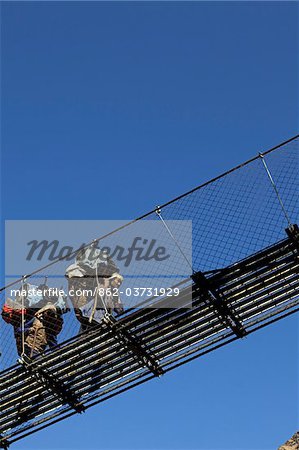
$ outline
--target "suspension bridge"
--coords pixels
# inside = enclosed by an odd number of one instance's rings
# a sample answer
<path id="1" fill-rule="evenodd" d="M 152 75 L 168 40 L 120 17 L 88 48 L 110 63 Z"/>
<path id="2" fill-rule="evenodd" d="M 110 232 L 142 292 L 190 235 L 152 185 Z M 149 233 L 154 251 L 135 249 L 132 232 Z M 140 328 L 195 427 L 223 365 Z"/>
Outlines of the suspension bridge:
<path id="1" fill-rule="evenodd" d="M 299 280 L 298 153 L 299 135 L 273 148 L 259 154 L 250 160 L 176 198 L 140 217 L 96 239 L 100 246 L 112 247 L 136 234 L 141 224 L 157 223 L 159 232 L 175 257 L 166 261 L 167 273 L 161 274 L 159 265 L 151 264 L 150 269 L 141 279 L 151 287 L 159 280 L 165 288 L 156 295 L 139 298 L 128 295 L 125 309 L 116 315 L 106 312 L 98 325 L 78 335 L 78 323 L 72 310 L 66 314 L 63 331 L 59 337 L 59 345 L 32 358 L 18 358 L 11 326 L 1 320 L 0 425 L 0 442 L 3 449 L 18 440 L 76 414 L 80 414 L 89 408 L 156 377 L 160 377 L 180 366 L 297 312 L 299 307 Z M 64 274 L 70 258 L 59 258 L 26 276 L 26 281 L 38 285 L 45 276 L 50 281 L 56 278 L 65 283 Z M 140 273 L 133 264 L 127 277 L 123 266 L 120 270 L 124 277 L 124 287 L 131 295 Z M 7 299 L 9 290 L 23 282 L 21 277 L 6 284 L 2 290 L 2 306 Z M 190 251 L 190 229 L 192 238 Z M 182 220 L 185 226 L 178 226 Z"/>

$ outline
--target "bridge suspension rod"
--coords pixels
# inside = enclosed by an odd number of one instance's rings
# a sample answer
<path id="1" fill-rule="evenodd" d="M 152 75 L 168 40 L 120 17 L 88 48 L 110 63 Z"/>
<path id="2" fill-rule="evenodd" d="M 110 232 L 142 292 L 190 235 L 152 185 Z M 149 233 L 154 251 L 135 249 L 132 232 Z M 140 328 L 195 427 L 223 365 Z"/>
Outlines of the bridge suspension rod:
<path id="1" fill-rule="evenodd" d="M 85 408 L 80 402 L 79 398 L 71 392 L 71 390 L 61 381 L 51 374 L 46 370 L 41 368 L 35 363 L 27 356 L 23 355 L 19 361 L 30 375 L 39 384 L 47 389 L 51 392 L 57 397 L 67 404 L 72 408 L 78 413 L 84 412 Z"/>
<path id="2" fill-rule="evenodd" d="M 126 348 L 130 350 L 133 355 L 142 365 L 147 367 L 154 375 L 159 377 L 165 373 L 156 360 L 150 353 L 142 344 L 139 339 L 132 336 L 125 327 L 116 320 L 111 314 L 107 313 L 102 320 L 110 330 L 115 338 Z"/>
<path id="3" fill-rule="evenodd" d="M 200 296 L 206 304 L 214 310 L 220 320 L 227 328 L 231 328 L 235 335 L 239 338 L 245 337 L 246 333 L 245 329 L 240 321 L 226 303 L 224 297 L 220 294 L 210 285 L 209 281 L 201 271 L 199 271 L 192 275 L 191 277 L 194 282 L 193 297 Z"/>

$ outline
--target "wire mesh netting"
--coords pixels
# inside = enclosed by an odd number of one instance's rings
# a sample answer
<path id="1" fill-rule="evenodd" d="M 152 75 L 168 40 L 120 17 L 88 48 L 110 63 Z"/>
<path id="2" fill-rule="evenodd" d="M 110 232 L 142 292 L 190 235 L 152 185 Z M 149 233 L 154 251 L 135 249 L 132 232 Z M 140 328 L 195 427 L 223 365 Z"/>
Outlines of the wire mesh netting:
<path id="1" fill-rule="evenodd" d="M 2 294 L 2 306 L 16 305 L 21 318 L 17 324 L 1 320 L 1 363 L 3 392 L 15 383 L 18 387 L 18 393 L 11 393 L 1 406 L 3 412 L 1 433 L 5 436 L 26 432 L 32 426 L 40 426 L 49 420 L 78 411 L 80 399 L 88 406 L 159 374 L 159 370 L 168 371 L 185 361 L 218 347 L 242 335 L 243 331 L 252 332 L 259 324 L 276 316 L 280 319 L 289 310 L 298 306 L 298 249 L 285 229 L 299 222 L 298 211 L 298 136 L 285 143 L 161 206 L 138 219 L 112 230 L 92 243 L 93 248 L 105 250 L 113 265 L 107 276 L 98 273 L 78 279 L 81 287 L 116 287 L 119 296 L 109 304 L 100 296 L 102 303 L 98 308 L 98 291 L 92 291 L 89 308 L 76 304 L 69 290 L 71 278 L 66 275 L 71 264 L 76 267 L 76 251 L 37 270 L 31 263 L 20 273 L 11 272 Z M 39 286 L 46 282 L 47 288 L 60 288 L 63 293 L 52 297 L 52 308 L 46 320 L 42 308 L 35 306 L 26 328 L 23 316 L 29 312 L 28 295 L 13 294 L 13 289 L 26 286 Z M 27 345 L 36 352 L 30 355 L 44 370 L 42 384 L 50 386 L 46 393 L 31 369 L 25 371 L 21 365 L 14 366 Z M 107 307 L 121 325 L 120 329 L 114 322 L 111 329 L 97 329 L 102 319 L 91 321 L 97 309 L 106 313 Z M 48 371 L 53 371 L 60 381 L 70 385 L 75 397 L 62 398 L 55 391 L 58 387 L 46 378 Z M 210 288 L 199 293 L 195 280 L 198 274 L 208 278 Z M 207 302 L 211 292 L 216 292 L 213 310 Z M 41 323 L 41 327 L 35 326 L 34 335 L 30 334 L 37 318 Z M 84 307 L 88 320 L 80 321 Z M 20 275 L 32 272 L 20 281 Z M 136 336 L 136 343 L 130 341 L 132 335 Z M 149 245 L 155 256 L 150 258 Z M 152 354 L 161 367 L 156 367 Z M 19 398 L 20 410 L 15 412 Z M 157 243 L 163 244 L 157 253 Z M 36 351 L 36 340 L 41 343 Z M 135 250 L 130 255 L 129 247 Z M 81 231 L 75 227 L 74 233 Z M 118 279 L 119 285 L 113 284 Z"/>

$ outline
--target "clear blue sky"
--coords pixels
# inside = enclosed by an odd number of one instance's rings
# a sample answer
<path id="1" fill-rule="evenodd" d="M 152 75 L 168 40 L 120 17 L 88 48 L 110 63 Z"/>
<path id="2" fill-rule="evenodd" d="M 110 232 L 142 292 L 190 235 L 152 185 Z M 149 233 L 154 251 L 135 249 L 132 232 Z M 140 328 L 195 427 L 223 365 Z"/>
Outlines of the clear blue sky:
<path id="1" fill-rule="evenodd" d="M 2 219 L 129 219 L 134 217 L 298 133 L 298 2 L 65 2 L 1 2 L 1 55 Z M 275 449 L 298 428 L 298 320 L 293 317 L 196 361 L 156 381 L 151 382 L 77 416 L 36 434 L 14 445 L 14 449 L 146 449 L 150 450 Z"/>

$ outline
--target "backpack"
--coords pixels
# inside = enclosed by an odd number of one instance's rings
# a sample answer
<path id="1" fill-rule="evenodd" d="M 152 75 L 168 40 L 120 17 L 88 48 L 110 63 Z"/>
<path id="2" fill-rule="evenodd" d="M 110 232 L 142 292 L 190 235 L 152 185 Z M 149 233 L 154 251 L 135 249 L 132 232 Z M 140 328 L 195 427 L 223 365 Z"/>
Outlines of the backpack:
<path id="1" fill-rule="evenodd" d="M 18 308 L 12 304 L 16 302 L 14 302 L 10 299 L 8 299 L 7 303 L 4 304 L 1 314 L 3 319 L 5 322 L 14 326 L 19 326 L 21 322 L 22 318 L 22 314 L 23 312 L 25 318 L 27 312 L 26 308 L 22 310 L 22 309 L 21 305 L 17 305 L 19 306 Z"/>
<path id="2" fill-rule="evenodd" d="M 80 249 L 77 253 L 75 260 L 75 264 L 70 265 L 66 270 L 66 278 L 72 278 L 89 277 L 94 278 L 97 274 L 99 278 L 105 278 L 110 276 L 115 273 L 120 273 L 118 268 L 111 257 L 107 253 L 96 247 L 92 243 L 89 247 Z"/>

